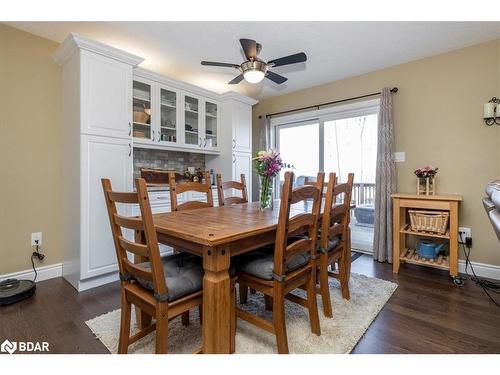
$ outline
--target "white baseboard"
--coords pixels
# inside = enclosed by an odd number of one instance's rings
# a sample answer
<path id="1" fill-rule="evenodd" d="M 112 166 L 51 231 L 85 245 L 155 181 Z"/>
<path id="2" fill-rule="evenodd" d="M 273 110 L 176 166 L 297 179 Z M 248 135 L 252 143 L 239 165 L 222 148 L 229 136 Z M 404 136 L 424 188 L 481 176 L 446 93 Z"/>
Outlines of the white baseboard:
<path id="1" fill-rule="evenodd" d="M 493 265 L 476 262 L 470 262 L 472 265 L 477 276 L 482 277 L 488 278 L 496 280 L 500 280 L 500 266 Z M 459 272 L 461 273 L 465 273 L 465 260 L 459 260 L 458 262 Z M 469 275 L 473 275 L 469 265 L 468 271 Z"/>
<path id="2" fill-rule="evenodd" d="M 62 277 L 62 263 L 55 264 L 39 267 L 36 268 L 38 274 L 36 282 L 46 280 L 58 277 Z M 33 280 L 35 276 L 33 269 L 21 271 L 8 274 L 0 275 L 0 280 L 11 278 Z"/>

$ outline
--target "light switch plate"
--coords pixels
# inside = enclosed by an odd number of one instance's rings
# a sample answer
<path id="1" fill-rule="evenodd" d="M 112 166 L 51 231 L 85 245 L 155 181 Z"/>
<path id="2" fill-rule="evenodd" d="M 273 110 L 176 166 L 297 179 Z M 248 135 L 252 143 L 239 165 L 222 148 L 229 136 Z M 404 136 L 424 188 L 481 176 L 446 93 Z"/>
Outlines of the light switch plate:
<path id="1" fill-rule="evenodd" d="M 394 152 L 394 158 L 395 162 L 405 162 L 405 152 Z"/>

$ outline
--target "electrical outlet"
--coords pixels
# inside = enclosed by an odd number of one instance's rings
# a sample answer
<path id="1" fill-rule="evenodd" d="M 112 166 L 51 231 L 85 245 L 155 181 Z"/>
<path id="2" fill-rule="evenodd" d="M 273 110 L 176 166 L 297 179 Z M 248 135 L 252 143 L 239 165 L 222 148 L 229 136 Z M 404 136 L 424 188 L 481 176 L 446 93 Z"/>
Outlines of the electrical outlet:
<path id="1" fill-rule="evenodd" d="M 471 228 L 463 227 L 459 227 L 458 232 L 459 232 L 458 241 L 460 243 L 464 243 L 464 245 L 467 237 L 473 238 L 472 237 Z"/>
<path id="2" fill-rule="evenodd" d="M 42 232 L 38 232 L 34 233 L 31 233 L 31 246 L 37 246 L 35 245 L 41 246 L 42 244 Z"/>

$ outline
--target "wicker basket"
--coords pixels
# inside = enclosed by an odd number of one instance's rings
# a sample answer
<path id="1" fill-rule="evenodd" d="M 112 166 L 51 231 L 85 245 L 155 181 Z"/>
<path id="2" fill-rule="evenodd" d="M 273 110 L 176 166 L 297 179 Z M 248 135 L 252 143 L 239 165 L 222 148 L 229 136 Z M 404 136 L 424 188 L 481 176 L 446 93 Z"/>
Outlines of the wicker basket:
<path id="1" fill-rule="evenodd" d="M 408 210 L 410 218 L 411 230 L 415 231 L 424 232 L 430 232 L 434 233 L 445 234 L 448 228 L 449 212 L 439 211 Z"/>

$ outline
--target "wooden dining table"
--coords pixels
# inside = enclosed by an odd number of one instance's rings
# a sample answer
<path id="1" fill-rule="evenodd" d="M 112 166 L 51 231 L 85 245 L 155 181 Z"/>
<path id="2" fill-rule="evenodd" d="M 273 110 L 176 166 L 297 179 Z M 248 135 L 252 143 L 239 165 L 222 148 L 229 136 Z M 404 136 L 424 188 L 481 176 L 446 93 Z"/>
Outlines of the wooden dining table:
<path id="1" fill-rule="evenodd" d="M 275 239 L 279 213 L 279 201 L 275 201 L 274 209 L 261 211 L 258 202 L 225 206 L 173 212 L 153 215 L 153 219 L 156 229 L 159 242 L 166 245 L 203 257 L 204 276 L 203 281 L 203 320 L 202 329 L 203 353 L 230 353 L 230 320 L 231 316 L 230 295 L 230 280 L 229 271 L 232 258 L 236 256 L 273 243 Z M 296 204 L 291 207 L 291 216 L 311 210 L 313 202 Z"/>

